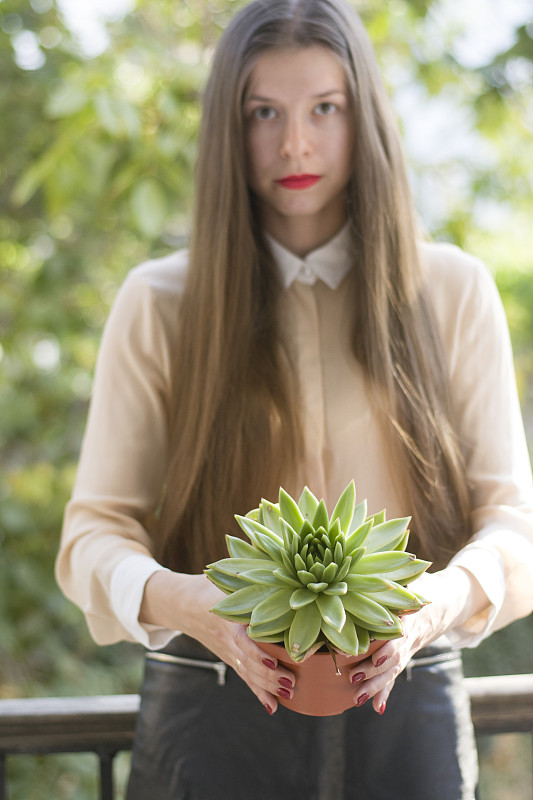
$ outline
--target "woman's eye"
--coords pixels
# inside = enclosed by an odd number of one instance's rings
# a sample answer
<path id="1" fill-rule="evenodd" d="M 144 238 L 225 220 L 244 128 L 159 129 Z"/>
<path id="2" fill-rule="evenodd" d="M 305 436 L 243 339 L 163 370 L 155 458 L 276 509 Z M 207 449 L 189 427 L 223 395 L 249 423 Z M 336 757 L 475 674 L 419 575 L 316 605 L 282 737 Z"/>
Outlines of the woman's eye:
<path id="1" fill-rule="evenodd" d="M 316 106 L 315 111 L 318 114 L 324 116 L 331 115 L 336 112 L 337 107 L 334 103 L 330 102 L 322 102 Z"/>
<path id="2" fill-rule="evenodd" d="M 264 106 L 266 107 L 259 107 L 254 110 L 253 114 L 256 119 L 263 120 L 269 120 L 274 118 L 276 114 L 274 109 L 270 107 Z"/>

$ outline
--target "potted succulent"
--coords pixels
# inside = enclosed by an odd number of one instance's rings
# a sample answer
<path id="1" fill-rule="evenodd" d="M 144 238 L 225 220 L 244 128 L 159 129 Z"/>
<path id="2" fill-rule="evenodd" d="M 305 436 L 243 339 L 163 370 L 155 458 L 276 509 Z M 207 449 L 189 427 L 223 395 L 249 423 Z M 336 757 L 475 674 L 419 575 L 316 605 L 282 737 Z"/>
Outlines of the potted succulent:
<path id="1" fill-rule="evenodd" d="M 384 511 L 368 517 L 366 499 L 356 505 L 355 483 L 351 480 L 329 516 L 324 500 L 319 501 L 306 486 L 297 502 L 281 487 L 278 503 L 262 500 L 259 507 L 235 519 L 250 541 L 226 535 L 229 556 L 207 566 L 205 572 L 209 579 L 227 595 L 214 606 L 212 611 L 226 619 L 247 625 L 247 635 L 298 675 L 293 700 L 280 702 L 294 710 L 319 716 L 337 713 L 353 705 L 352 690 L 346 676 L 352 664 L 366 657 L 386 640 L 403 635 L 401 615 L 419 610 L 427 601 L 405 587 L 431 565 L 407 552 L 409 517 L 386 521 Z M 316 685 L 317 676 L 306 677 L 307 670 L 317 670 L 335 678 L 330 682 L 337 697 L 331 706 L 324 707 L 325 689 Z M 304 695 L 307 682 L 310 686 L 312 697 L 309 705 Z"/>

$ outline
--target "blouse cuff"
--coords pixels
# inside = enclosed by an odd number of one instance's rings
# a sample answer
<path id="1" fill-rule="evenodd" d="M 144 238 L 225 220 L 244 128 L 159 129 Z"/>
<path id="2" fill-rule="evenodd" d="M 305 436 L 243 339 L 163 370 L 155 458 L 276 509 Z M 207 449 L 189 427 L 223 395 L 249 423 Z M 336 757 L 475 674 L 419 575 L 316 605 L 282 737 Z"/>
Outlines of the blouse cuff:
<path id="1" fill-rule="evenodd" d="M 151 650 L 161 649 L 180 632 L 157 625 L 139 622 L 139 615 L 145 587 L 147 580 L 157 571 L 169 571 L 150 556 L 141 554 L 134 554 L 123 559 L 113 571 L 110 589 L 110 603 L 114 613 L 121 624 L 134 640 Z"/>
<path id="2" fill-rule="evenodd" d="M 477 581 L 487 598 L 488 602 L 486 607 L 481 611 L 471 616 L 457 628 L 450 630 L 447 634 L 453 646 L 459 649 L 465 647 L 474 648 L 491 633 L 496 619 L 503 605 L 506 591 L 504 573 L 504 568 L 500 554 L 495 547 L 473 542 L 465 547 L 455 556 L 451 560 L 448 566 L 459 567 L 464 569 Z"/>

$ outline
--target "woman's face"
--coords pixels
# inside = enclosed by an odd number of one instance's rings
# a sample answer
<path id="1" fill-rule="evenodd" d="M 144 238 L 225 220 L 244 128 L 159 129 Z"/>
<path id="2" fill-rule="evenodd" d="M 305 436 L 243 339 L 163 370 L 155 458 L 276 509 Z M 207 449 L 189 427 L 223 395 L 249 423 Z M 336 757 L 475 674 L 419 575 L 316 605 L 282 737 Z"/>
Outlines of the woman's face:
<path id="1" fill-rule="evenodd" d="M 346 216 L 346 188 L 351 176 L 354 135 L 353 115 L 342 67 L 331 52 L 323 47 L 314 46 L 304 48 L 267 50 L 258 57 L 251 73 L 244 100 L 245 133 L 249 184 L 258 199 L 260 217 L 264 228 L 289 249 L 308 250 L 325 242 L 341 228 Z"/>

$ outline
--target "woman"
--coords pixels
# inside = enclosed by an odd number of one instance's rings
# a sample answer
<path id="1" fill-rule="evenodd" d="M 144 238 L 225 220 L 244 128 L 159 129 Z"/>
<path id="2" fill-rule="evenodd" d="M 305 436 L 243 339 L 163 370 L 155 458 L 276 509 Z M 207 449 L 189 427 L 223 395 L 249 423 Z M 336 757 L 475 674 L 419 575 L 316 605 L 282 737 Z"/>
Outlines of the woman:
<path id="1" fill-rule="evenodd" d="M 63 591 L 84 609 L 93 637 L 102 644 L 128 638 L 149 648 L 128 798 L 357 798 L 474 798 L 476 763 L 471 724 L 464 704 L 459 651 L 533 608 L 533 543 L 530 470 L 514 382 L 512 360 L 504 316 L 493 284 L 482 264 L 450 246 L 419 244 L 399 140 L 368 39 L 354 11 L 342 0 L 255 0 L 239 13 L 221 39 L 206 92 L 196 179 L 196 203 L 190 250 L 134 269 L 119 294 L 104 335 L 77 482 L 67 510 L 57 572 Z M 247 638 L 245 628 L 208 613 L 222 594 L 201 574 L 205 564 L 226 554 L 223 535 L 233 528 L 233 513 L 244 513 L 282 486 L 295 493 L 306 484 L 329 504 L 352 478 L 372 511 L 386 506 L 389 517 L 412 515 L 412 550 L 435 563 L 418 587 L 433 603 L 405 620 L 405 637 L 388 642 L 353 670 L 354 708 L 331 720 L 303 717 L 277 705 L 277 697 L 293 696 L 296 679 Z"/>

